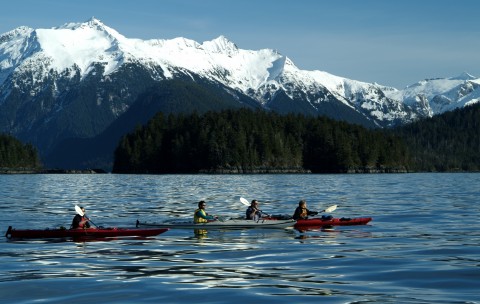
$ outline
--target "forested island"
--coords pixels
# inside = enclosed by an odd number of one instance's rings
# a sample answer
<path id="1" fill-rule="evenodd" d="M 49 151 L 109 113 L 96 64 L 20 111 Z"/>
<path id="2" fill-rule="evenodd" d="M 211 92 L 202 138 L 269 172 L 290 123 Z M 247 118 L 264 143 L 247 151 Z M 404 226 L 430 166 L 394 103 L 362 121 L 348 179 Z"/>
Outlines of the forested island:
<path id="1" fill-rule="evenodd" d="M 410 152 L 410 163 L 409 167 L 415 171 L 424 172 L 480 172 L 480 102 L 473 105 L 451 111 L 426 119 L 421 120 L 392 130 L 393 133 L 402 137 Z"/>
<path id="2" fill-rule="evenodd" d="M 53 169 L 43 168 L 37 149 L 32 145 L 23 143 L 14 137 L 6 134 L 0 134 L 0 174 L 25 174 L 48 173 L 53 173 L 57 174 L 62 173 L 68 173 L 72 174 L 81 173 L 83 174 L 88 173 L 105 173 L 104 171 L 97 169 L 68 170 L 55 168 Z"/>
<path id="3" fill-rule="evenodd" d="M 220 112 L 211 112 L 201 115 L 196 114 L 184 115 L 180 114 L 165 116 L 160 112 L 147 124 L 124 136 L 116 149 L 113 172 L 120 173 L 291 173 L 295 172 L 332 173 L 424 172 L 480 172 L 480 104 L 476 104 L 392 129 L 370 129 L 323 117 L 296 115 L 279 115 L 271 112 L 244 110 L 228 110 Z"/>
<path id="4" fill-rule="evenodd" d="M 195 113 L 187 115 L 177 114 L 166 115 L 159 113 L 144 126 L 138 128 L 132 133 L 124 136 L 116 149 L 113 169 L 113 173 L 282 173 L 305 172 L 320 173 L 373 172 L 409 172 L 410 158 L 406 144 L 398 135 L 379 129 L 373 130 L 323 117 L 316 117 L 292 114 L 282 115 L 270 112 L 241 109 L 207 113 L 200 115 Z"/>
<path id="5" fill-rule="evenodd" d="M 41 166 L 38 153 L 35 147 L 29 144 L 24 144 L 12 136 L 5 134 L 0 134 L 0 173 L 29 173 L 36 172 Z"/>

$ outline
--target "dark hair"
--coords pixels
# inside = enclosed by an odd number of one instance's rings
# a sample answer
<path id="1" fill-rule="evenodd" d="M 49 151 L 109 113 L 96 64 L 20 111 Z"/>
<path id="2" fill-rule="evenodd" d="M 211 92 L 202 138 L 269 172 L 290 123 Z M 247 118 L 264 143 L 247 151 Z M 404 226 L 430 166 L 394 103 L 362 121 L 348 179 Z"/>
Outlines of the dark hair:
<path id="1" fill-rule="evenodd" d="M 254 200 L 251 201 L 251 204 L 258 203 L 258 201 L 254 199 Z"/>
<path id="2" fill-rule="evenodd" d="M 206 204 L 206 202 L 202 200 L 203 201 L 199 201 L 198 203 L 198 207 L 201 207 L 202 204 Z"/>
<path id="3" fill-rule="evenodd" d="M 304 200 L 300 200 L 299 202 L 299 206 L 304 205 L 302 204 L 306 204 L 306 201 Z"/>

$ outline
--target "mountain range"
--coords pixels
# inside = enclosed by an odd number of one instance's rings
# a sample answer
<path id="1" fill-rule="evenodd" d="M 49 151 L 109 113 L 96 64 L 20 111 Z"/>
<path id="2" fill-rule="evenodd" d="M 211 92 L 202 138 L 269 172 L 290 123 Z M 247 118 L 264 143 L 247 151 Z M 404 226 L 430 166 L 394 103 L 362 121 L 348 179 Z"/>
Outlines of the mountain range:
<path id="1" fill-rule="evenodd" d="M 272 49 L 242 50 L 224 36 L 201 43 L 184 38 L 143 40 L 127 38 L 97 19 L 93 18 L 83 23 L 70 23 L 52 29 L 34 29 L 23 26 L 0 35 L 0 131 L 36 145 L 46 167 L 76 168 L 99 167 L 109 170 L 114 149 L 120 137 L 151 118 L 156 112 L 177 113 L 202 112 L 240 107 L 287 113 L 299 113 L 307 115 L 323 115 L 372 128 L 393 127 L 475 103 L 480 100 L 480 79 L 465 72 L 456 77 L 423 80 L 401 89 L 339 77 L 326 72 L 301 70 L 286 56 Z"/>

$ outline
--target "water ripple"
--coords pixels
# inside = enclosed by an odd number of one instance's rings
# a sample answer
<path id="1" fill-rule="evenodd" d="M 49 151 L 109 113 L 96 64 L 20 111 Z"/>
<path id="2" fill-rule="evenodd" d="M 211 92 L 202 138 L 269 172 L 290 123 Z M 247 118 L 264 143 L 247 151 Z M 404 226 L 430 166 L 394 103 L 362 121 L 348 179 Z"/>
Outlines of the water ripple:
<path id="1" fill-rule="evenodd" d="M 204 302 L 219 303 L 272 301 L 283 303 L 479 303 L 480 261 L 477 247 L 480 242 L 479 205 L 480 174 L 406 174 L 402 175 L 233 175 L 18 175 L 0 176 L 3 189 L 0 195 L 0 221 L 4 234 L 8 225 L 20 228 L 32 227 L 39 228 L 69 226 L 76 204 L 86 205 L 88 214 L 97 225 L 133 227 L 136 219 L 159 221 L 175 218 L 189 219 L 199 199 L 208 201 L 208 212 L 221 215 L 242 216 L 245 208 L 238 200 L 240 196 L 259 200 L 264 211 L 272 213 L 291 213 L 300 199 L 306 199 L 311 210 L 321 210 L 333 204 L 340 205 L 334 214 L 340 217 L 371 216 L 375 219 L 367 226 L 338 227 L 332 230 L 312 230 L 301 232 L 292 229 L 271 231 L 249 230 L 211 231 L 201 238 L 189 230 L 172 230 L 157 237 L 108 239 L 88 242 L 75 242 L 71 240 L 1 241 L 0 295 L 5 302 L 28 303 L 34 300 L 52 303 L 85 302 L 117 303 L 121 302 L 170 303 Z"/>

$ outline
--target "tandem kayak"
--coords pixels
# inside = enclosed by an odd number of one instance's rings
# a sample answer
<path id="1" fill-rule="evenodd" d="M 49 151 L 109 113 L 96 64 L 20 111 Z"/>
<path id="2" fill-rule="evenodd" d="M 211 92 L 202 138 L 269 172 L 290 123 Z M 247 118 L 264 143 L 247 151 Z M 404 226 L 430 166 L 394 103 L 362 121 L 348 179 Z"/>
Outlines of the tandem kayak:
<path id="1" fill-rule="evenodd" d="M 298 229 L 299 228 L 318 227 L 329 226 L 340 226 L 361 225 L 365 225 L 373 219 L 370 217 L 359 217 L 357 218 L 329 218 L 331 219 L 314 218 L 302 220 L 297 220 L 296 224 L 295 224 L 294 228 Z"/>
<path id="2" fill-rule="evenodd" d="M 373 219 L 370 217 L 364 217 L 344 218 L 346 217 L 338 218 L 333 218 L 329 219 L 321 218 L 314 218 L 303 220 L 298 220 L 294 227 L 296 229 L 302 230 L 311 228 L 315 228 L 335 226 L 346 226 L 361 225 L 365 225 Z"/>
<path id="3" fill-rule="evenodd" d="M 292 219 L 283 220 L 271 219 L 262 219 L 258 221 L 241 219 L 231 219 L 227 220 L 218 220 L 205 223 L 195 223 L 189 220 L 181 221 L 173 221 L 160 223 L 150 222 L 141 222 L 137 220 L 136 225 L 138 227 L 151 227 L 177 229 L 240 229 L 259 228 L 263 229 L 270 228 L 284 228 L 293 227 L 296 221 Z"/>
<path id="4" fill-rule="evenodd" d="M 370 217 L 364 217 L 348 218 L 342 217 L 343 218 L 324 217 L 321 218 L 313 218 L 297 220 L 294 226 L 295 229 L 303 229 L 311 227 L 317 228 L 321 227 L 330 226 L 340 226 L 361 225 L 365 225 L 373 219 Z M 292 218 L 288 215 L 272 215 L 271 218 L 273 219 L 282 220 Z"/>
<path id="5" fill-rule="evenodd" d="M 28 239 L 41 238 L 104 238 L 109 237 L 132 236 L 140 236 L 144 237 L 151 236 L 155 236 L 170 230 L 167 228 L 151 228 L 147 229 L 133 228 L 91 228 L 83 229 L 84 228 L 73 229 L 14 229 L 10 225 L 5 235 L 8 239 L 15 238 Z"/>

